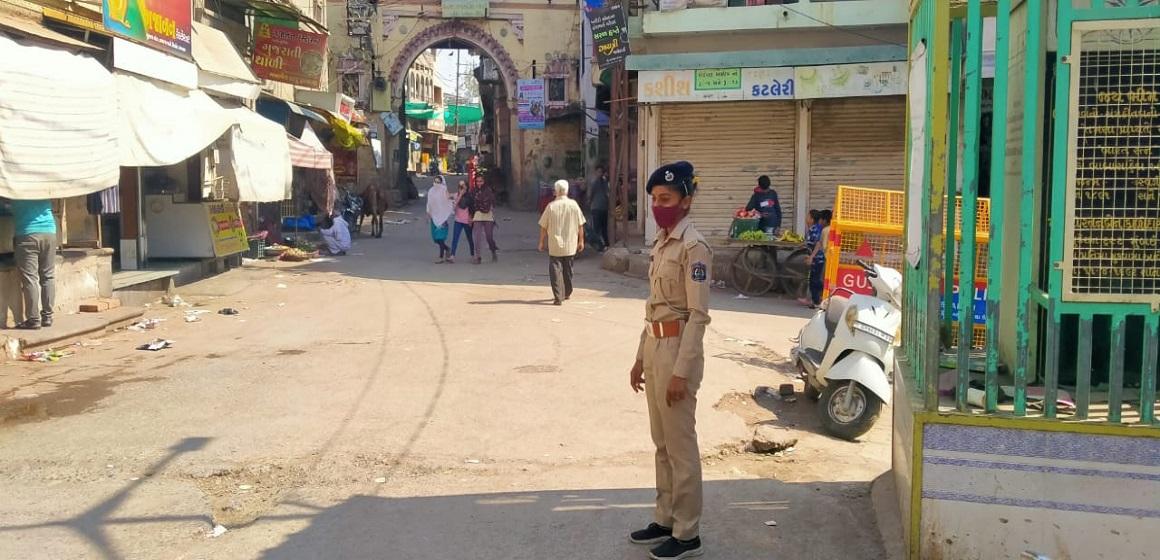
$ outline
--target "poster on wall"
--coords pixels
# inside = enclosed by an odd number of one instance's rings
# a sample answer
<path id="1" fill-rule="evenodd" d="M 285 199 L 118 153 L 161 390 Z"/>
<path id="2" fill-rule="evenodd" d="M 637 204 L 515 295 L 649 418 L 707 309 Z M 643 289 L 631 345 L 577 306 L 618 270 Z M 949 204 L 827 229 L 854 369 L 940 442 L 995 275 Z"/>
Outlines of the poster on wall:
<path id="1" fill-rule="evenodd" d="M 215 255 L 221 257 L 236 254 L 248 250 L 248 241 L 244 224 L 240 217 L 236 203 L 224 202 L 211 202 L 205 204 Z"/>
<path id="2" fill-rule="evenodd" d="M 321 77 L 327 55 L 327 35 L 305 31 L 284 26 L 269 20 L 259 18 L 255 27 L 255 37 L 252 67 L 255 73 L 261 78 L 315 89 L 321 87 Z"/>
<path id="3" fill-rule="evenodd" d="M 191 0 L 102 0 L 102 16 L 104 28 L 115 35 L 156 48 L 163 51 L 187 58 L 191 56 L 192 20 Z"/>
<path id="4" fill-rule="evenodd" d="M 625 13 L 621 4 L 617 3 L 589 10 L 588 14 L 591 30 L 596 64 L 601 67 L 606 67 L 624 62 L 626 56 L 630 53 L 628 32 Z"/>
<path id="5" fill-rule="evenodd" d="M 517 85 L 518 96 L 517 100 L 518 120 L 518 129 L 544 129 L 546 117 L 545 92 L 545 83 L 543 79 L 520 79 Z"/>

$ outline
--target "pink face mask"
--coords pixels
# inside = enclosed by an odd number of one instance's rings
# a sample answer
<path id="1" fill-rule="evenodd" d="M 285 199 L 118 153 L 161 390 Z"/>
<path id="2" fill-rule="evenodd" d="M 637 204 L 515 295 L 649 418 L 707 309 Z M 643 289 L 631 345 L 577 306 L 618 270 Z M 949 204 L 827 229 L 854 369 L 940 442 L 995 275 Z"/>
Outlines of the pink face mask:
<path id="1" fill-rule="evenodd" d="M 678 224 L 684 216 L 685 210 L 679 206 L 665 207 L 653 205 L 652 210 L 657 226 L 666 230 L 670 230 Z"/>

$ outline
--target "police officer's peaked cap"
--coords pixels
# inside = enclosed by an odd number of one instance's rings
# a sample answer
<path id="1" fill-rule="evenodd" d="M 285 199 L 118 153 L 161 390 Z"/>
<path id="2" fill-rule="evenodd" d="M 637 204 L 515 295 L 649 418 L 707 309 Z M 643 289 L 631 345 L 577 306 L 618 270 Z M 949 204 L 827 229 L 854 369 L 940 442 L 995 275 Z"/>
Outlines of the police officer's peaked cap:
<path id="1" fill-rule="evenodd" d="M 686 161 L 679 161 L 661 166 L 652 173 L 648 180 L 646 187 L 646 192 L 651 194 L 653 187 L 658 185 L 675 187 L 681 191 L 684 196 L 691 196 L 695 193 L 697 182 L 693 165 Z"/>

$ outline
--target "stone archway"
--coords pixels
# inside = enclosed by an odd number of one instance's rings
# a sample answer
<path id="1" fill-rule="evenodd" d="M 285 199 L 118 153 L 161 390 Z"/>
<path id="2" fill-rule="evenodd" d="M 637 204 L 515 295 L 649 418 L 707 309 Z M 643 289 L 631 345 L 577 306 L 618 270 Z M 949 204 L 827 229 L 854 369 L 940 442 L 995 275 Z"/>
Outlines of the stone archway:
<path id="1" fill-rule="evenodd" d="M 509 107 L 514 107 L 516 98 L 516 87 L 519 74 L 518 69 L 507 51 L 487 30 L 460 20 L 448 20 L 422 30 L 408 40 L 393 62 L 389 75 L 392 97 L 396 100 L 402 98 L 402 89 L 406 72 L 421 53 L 443 41 L 454 39 L 470 43 L 496 62 L 505 87 Z"/>

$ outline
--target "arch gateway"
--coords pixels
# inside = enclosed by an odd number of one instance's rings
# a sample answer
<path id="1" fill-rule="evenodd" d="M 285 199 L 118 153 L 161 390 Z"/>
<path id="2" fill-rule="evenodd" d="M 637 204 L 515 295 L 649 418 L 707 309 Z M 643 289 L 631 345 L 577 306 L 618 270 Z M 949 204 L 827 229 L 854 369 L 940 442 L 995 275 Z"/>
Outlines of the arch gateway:
<path id="1" fill-rule="evenodd" d="M 431 48 L 465 48 L 494 63 L 496 83 L 481 88 L 494 152 L 489 156 L 503 177 L 501 186 L 512 206 L 527 209 L 535 206 L 539 186 L 561 178 L 580 179 L 583 175 L 584 114 L 581 77 L 581 24 L 583 16 L 578 5 L 522 4 L 507 11 L 502 4 L 493 5 L 483 18 L 443 18 L 441 6 L 420 1 L 373 5 L 366 0 L 350 0 L 328 4 L 334 72 L 330 82 L 352 97 L 367 114 L 370 125 L 384 140 L 385 166 L 372 176 L 389 187 L 398 184 L 400 141 L 407 137 L 387 135 L 380 116 L 390 113 L 398 115 L 403 107 L 407 72 L 422 53 Z M 554 87 L 554 99 L 549 99 L 544 129 L 520 129 L 516 102 L 519 81 L 534 78 Z M 408 128 L 423 127 L 425 122 L 411 119 Z M 559 29 L 573 29 L 570 35 L 562 37 Z M 373 180 L 360 177 L 359 183 L 366 184 Z M 453 94 L 454 83 L 443 90 Z"/>

